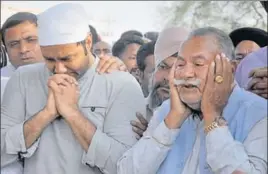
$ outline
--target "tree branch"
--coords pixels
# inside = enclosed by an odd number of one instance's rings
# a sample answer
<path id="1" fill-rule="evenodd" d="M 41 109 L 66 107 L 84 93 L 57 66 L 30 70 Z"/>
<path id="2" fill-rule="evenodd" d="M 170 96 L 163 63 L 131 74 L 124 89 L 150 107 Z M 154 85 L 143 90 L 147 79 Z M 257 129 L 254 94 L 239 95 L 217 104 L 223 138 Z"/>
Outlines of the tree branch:
<path id="1" fill-rule="evenodd" d="M 250 12 L 247 11 L 245 12 L 236 19 L 237 20 L 239 20 L 243 18 L 244 17 L 246 17 L 244 16 Z"/>
<path id="2" fill-rule="evenodd" d="M 228 6 L 228 5 L 230 2 L 231 1 L 226 1 L 225 4 L 222 5 L 222 9 L 223 9 Z"/>
<path id="3" fill-rule="evenodd" d="M 260 18 L 263 19 L 263 17 L 258 10 L 255 3 L 251 3 L 252 6 L 254 10 L 257 14 L 259 16 L 259 20 Z"/>
<path id="4" fill-rule="evenodd" d="M 256 21 L 255 25 L 254 26 L 254 27 L 258 27 L 259 21 L 262 19 L 258 18 Z"/>
<path id="5" fill-rule="evenodd" d="M 258 10 L 256 6 L 256 3 L 252 3 L 252 6 L 254 10 L 258 16 L 258 17 L 254 26 L 254 27 L 258 27 L 259 22 L 262 20 L 263 20 L 263 16 L 262 15 Z"/>

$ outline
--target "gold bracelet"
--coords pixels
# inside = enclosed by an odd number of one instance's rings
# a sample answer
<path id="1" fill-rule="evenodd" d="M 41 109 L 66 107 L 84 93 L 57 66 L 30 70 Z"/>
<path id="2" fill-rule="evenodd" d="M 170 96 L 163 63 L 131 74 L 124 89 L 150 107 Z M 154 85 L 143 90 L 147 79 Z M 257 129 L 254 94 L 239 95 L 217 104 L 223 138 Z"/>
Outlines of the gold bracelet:
<path id="1" fill-rule="evenodd" d="M 228 125 L 226 121 L 223 117 L 219 117 L 215 119 L 209 126 L 205 127 L 205 133 L 207 134 L 212 130 L 219 127 L 226 126 Z"/>
<path id="2" fill-rule="evenodd" d="M 207 134 L 212 130 L 219 127 L 218 123 L 214 121 L 215 122 L 213 122 L 208 126 L 205 128 L 205 133 Z"/>

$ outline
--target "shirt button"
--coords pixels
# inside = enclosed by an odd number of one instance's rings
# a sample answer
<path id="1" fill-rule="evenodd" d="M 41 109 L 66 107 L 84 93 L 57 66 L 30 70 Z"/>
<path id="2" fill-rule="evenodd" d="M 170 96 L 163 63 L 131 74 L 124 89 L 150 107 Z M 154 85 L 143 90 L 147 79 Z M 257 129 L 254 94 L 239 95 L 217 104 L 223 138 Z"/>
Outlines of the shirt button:
<path id="1" fill-rule="evenodd" d="M 92 167 L 87 163 L 85 164 L 90 167 Z"/>
<path id="2" fill-rule="evenodd" d="M 181 168 L 182 166 L 182 162 L 181 162 L 177 164 L 177 168 Z"/>

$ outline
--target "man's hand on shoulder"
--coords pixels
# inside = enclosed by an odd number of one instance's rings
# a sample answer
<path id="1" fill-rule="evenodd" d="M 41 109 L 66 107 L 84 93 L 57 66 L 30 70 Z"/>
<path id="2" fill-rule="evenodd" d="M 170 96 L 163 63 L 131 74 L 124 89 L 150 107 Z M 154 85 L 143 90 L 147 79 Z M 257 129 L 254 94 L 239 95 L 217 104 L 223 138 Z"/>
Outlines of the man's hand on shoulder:
<path id="1" fill-rule="evenodd" d="M 126 73 L 127 69 L 127 68 L 125 64 L 117 57 L 112 56 L 108 55 L 104 55 L 106 56 L 100 57 L 100 60 L 97 66 L 97 72 L 101 74 L 106 73 L 110 73 L 114 71 L 125 71 Z"/>

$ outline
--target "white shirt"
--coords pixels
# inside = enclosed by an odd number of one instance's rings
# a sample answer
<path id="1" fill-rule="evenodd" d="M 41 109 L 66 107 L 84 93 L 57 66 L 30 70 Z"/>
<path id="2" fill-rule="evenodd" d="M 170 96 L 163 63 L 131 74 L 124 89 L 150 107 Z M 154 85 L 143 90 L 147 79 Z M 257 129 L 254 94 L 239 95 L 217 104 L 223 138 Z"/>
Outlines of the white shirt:
<path id="1" fill-rule="evenodd" d="M 1 169 L 1 174 L 23 174 L 23 168 L 21 163 L 19 162 L 15 162 L 11 164 L 2 168 Z"/>
<path id="2" fill-rule="evenodd" d="M 227 171 L 235 167 L 239 162 L 239 170 L 244 171 L 249 174 L 263 174 L 267 172 L 267 117 L 256 124 L 250 132 L 243 144 L 234 140 L 228 128 L 229 127 L 223 127 L 217 128 L 208 133 L 206 137 L 207 158 L 214 159 L 215 163 L 211 167 L 215 169 L 222 168 L 218 174 L 231 174 L 225 171 Z M 147 130 L 139 141 L 118 160 L 118 174 L 156 174 L 157 171 L 169 150 L 171 146 L 167 146 L 163 144 L 172 144 L 176 138 L 179 132 L 179 129 L 168 129 L 163 120 L 160 124 L 158 118 L 152 117 Z M 193 150 L 191 154 L 188 158 L 183 170 L 183 174 L 199 174 L 199 166 L 200 136 L 198 133 Z M 200 132 L 204 127 L 202 122 L 200 122 L 196 131 Z M 232 159 L 227 155 L 235 153 L 235 158 Z M 244 161 L 246 155 L 248 156 L 248 160 Z M 224 164 L 229 164 L 225 166 L 221 166 Z"/>
<path id="3" fill-rule="evenodd" d="M 1 169 L 1 174 L 23 174 L 23 168 L 21 163 L 19 162 L 15 162 L 11 164 L 2 168 Z M 5 89 L 7 83 L 9 79 L 9 77 L 1 76 L 1 104 L 2 102 L 3 96 Z M 12 69 L 11 67 L 5 68 L 5 67 L 1 69 L 1 74 L 3 69 L 4 69 L 5 74 L 3 75 L 9 75 L 11 76 L 13 72 L 12 73 Z"/>
<path id="4" fill-rule="evenodd" d="M 7 83 L 9 79 L 8 77 L 2 77 L 1 75 L 1 103 L 2 101 L 2 100 L 5 88 Z"/>
<path id="5" fill-rule="evenodd" d="M 99 174 L 103 173 L 108 174 L 116 174 L 116 163 L 126 150 L 131 147 L 137 142 L 136 135 L 132 130 L 130 123 L 131 120 L 136 120 L 136 111 L 145 116 L 145 101 L 140 87 L 136 80 L 129 73 L 123 72 L 115 72 L 108 74 L 99 75 L 95 70 L 98 61 L 95 61 L 94 65 L 78 80 L 80 92 L 79 103 L 80 110 L 87 119 L 96 126 L 97 129 L 86 152 L 77 140 L 68 124 L 62 119 L 55 120 L 44 129 L 41 135 L 37 140 L 30 148 L 26 149 L 23 134 L 23 126 L 24 122 L 32 117 L 44 107 L 47 101 L 47 95 L 48 89 L 46 84 L 50 74 L 45 64 L 41 63 L 24 66 L 18 69 L 12 76 L 7 85 L 1 108 L 1 139 L 3 140 L 1 144 L 1 166 L 6 166 L 11 163 L 16 162 L 18 157 L 18 152 L 23 152 L 21 156 L 25 157 L 24 170 L 24 174 Z"/>
<path id="6" fill-rule="evenodd" d="M 11 77 L 11 76 L 14 72 L 16 70 L 14 66 L 10 64 L 8 64 L 8 65 L 2 68 L 1 69 L 1 77 Z"/>

